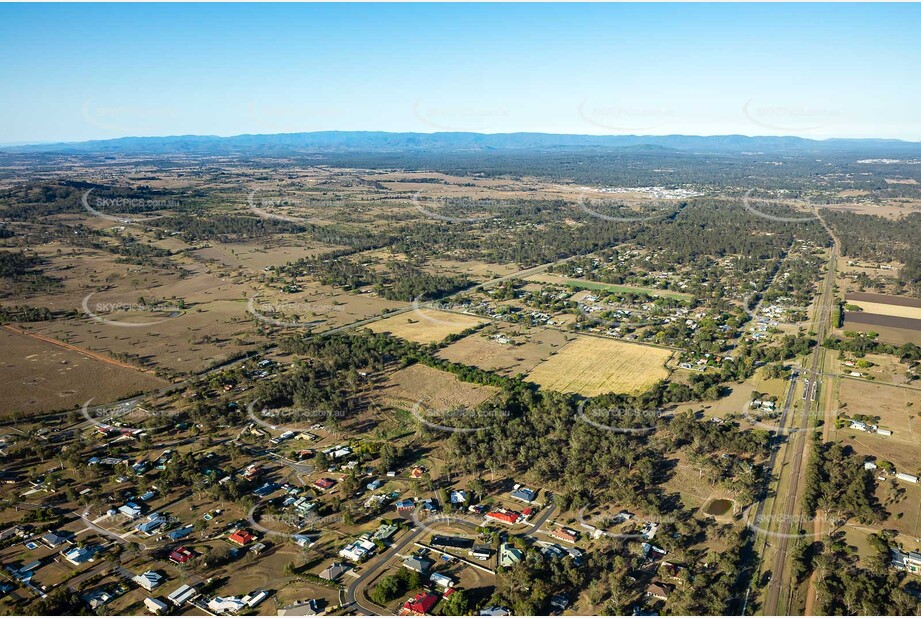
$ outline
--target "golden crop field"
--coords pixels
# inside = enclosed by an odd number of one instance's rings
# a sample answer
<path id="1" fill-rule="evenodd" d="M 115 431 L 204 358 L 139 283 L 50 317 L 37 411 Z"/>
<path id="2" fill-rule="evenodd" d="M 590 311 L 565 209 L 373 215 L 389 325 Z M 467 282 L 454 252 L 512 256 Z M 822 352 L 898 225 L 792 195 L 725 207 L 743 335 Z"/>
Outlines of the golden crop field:
<path id="1" fill-rule="evenodd" d="M 369 329 L 376 333 L 386 333 L 415 342 L 425 344 L 439 342 L 449 335 L 462 331 L 487 321 L 477 317 L 423 308 L 415 310 L 378 321 L 368 325 Z"/>
<path id="2" fill-rule="evenodd" d="M 859 306 L 865 313 L 914 319 L 921 319 L 921 307 L 904 306 L 895 304 L 871 302 L 860 300 L 848 300 L 848 304 L 853 304 Z"/>
<path id="3" fill-rule="evenodd" d="M 656 382 L 667 377 L 668 372 L 664 365 L 671 355 L 670 351 L 653 347 L 594 337 L 580 336 L 574 341 L 566 345 L 556 354 L 540 364 L 528 375 L 528 379 L 546 389 L 592 396 L 610 392 L 632 394 L 643 392 Z"/>

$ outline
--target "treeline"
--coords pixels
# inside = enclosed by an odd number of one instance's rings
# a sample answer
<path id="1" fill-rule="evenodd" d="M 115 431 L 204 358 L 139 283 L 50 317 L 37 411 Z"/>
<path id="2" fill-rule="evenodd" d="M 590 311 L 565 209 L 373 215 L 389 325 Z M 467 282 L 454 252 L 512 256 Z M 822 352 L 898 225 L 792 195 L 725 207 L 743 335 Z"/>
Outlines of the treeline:
<path id="1" fill-rule="evenodd" d="M 41 257 L 21 251 L 5 251 L 0 251 L 0 279 L 6 280 L 15 295 L 49 291 L 60 287 L 60 280 L 45 275 L 41 268 L 43 261 Z"/>
<path id="2" fill-rule="evenodd" d="M 321 283 L 349 290 L 372 286 L 378 295 L 389 300 L 402 301 L 422 301 L 433 300 L 469 287 L 471 283 L 466 277 L 435 274 L 427 272 L 414 265 L 403 262 L 392 261 L 388 263 L 386 272 L 377 272 L 339 253 L 306 258 L 290 263 L 279 269 L 282 273 L 295 276 L 299 274 L 313 277 Z"/>
<path id="3" fill-rule="evenodd" d="M 904 344 L 900 346 L 896 346 L 878 341 L 876 333 L 868 332 L 845 331 L 845 339 L 831 335 L 823 341 L 822 346 L 830 349 L 850 353 L 857 357 L 861 358 L 867 354 L 888 354 L 897 356 L 901 362 L 910 362 L 921 361 L 921 346 L 910 342 Z"/>
<path id="4" fill-rule="evenodd" d="M 88 182 L 63 180 L 59 182 L 46 183 L 42 182 L 30 183 L 10 188 L 0 193 L 0 212 L 5 220 L 41 222 L 41 220 L 54 215 L 86 212 L 82 201 L 87 192 L 93 190 L 87 199 L 90 206 L 106 214 L 143 214 L 168 208 L 173 209 L 190 207 L 188 196 L 177 194 L 143 185 L 136 187 L 117 187 Z M 99 200 L 119 200 L 110 208 L 98 205 Z"/>
<path id="5" fill-rule="evenodd" d="M 263 238 L 276 234 L 305 232 L 306 228 L 300 224 L 281 220 L 224 213 L 210 213 L 199 215 L 172 216 L 151 220 L 148 225 L 159 229 L 163 235 L 173 232 L 179 232 L 183 238 L 191 242 L 202 241 L 215 241 L 223 243 L 234 243 L 252 239 Z"/>
<path id="6" fill-rule="evenodd" d="M 51 310 L 46 307 L 34 307 L 22 305 L 14 306 L 0 306 L 0 323 L 23 322 L 31 322 L 50 321 L 57 317 Z"/>
<path id="7" fill-rule="evenodd" d="M 901 585 L 905 575 L 892 570 L 889 565 L 891 533 L 885 532 L 869 535 L 868 540 L 874 552 L 866 557 L 859 557 L 856 548 L 848 545 L 844 533 L 840 531 L 831 534 L 823 545 L 823 551 L 813 560 L 820 575 L 816 579 L 818 605 L 816 614 L 827 615 L 886 615 L 917 616 L 919 611 L 918 595 L 921 590 L 916 582 L 909 582 L 906 587 Z"/>
<path id="8" fill-rule="evenodd" d="M 834 443 L 821 443 L 817 440 L 806 470 L 806 485 L 803 498 L 805 511 L 813 518 L 819 509 L 831 514 L 834 519 L 842 521 L 854 518 L 865 524 L 873 523 L 884 518 L 887 514 L 875 496 L 875 484 L 872 473 L 864 468 L 864 458 L 858 455 L 849 447 Z"/>
<path id="9" fill-rule="evenodd" d="M 917 240 L 921 235 L 921 213 L 911 213 L 895 220 L 874 215 L 862 215 L 836 210 L 825 212 L 824 217 L 840 240 L 843 255 L 870 260 L 887 261 L 898 261 L 904 264 L 898 275 L 898 282 L 903 291 L 921 297 L 921 247 Z"/>

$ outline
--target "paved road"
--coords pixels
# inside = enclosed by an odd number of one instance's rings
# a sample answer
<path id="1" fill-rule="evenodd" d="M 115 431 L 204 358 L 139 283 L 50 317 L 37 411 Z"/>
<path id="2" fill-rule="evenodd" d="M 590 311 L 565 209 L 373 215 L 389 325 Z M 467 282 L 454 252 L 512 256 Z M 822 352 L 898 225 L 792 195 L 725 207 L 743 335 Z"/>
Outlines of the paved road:
<path id="1" fill-rule="evenodd" d="M 361 574 L 348 586 L 345 593 L 346 597 L 346 603 L 350 606 L 356 606 L 368 615 L 379 615 L 379 608 L 369 606 L 367 601 L 363 601 L 363 595 L 356 594 L 360 586 L 388 563 L 390 559 L 403 550 L 406 546 L 411 544 L 425 532 L 426 528 L 418 527 L 407 532 L 401 539 L 387 550 L 373 563 L 366 563 Z"/>
<path id="2" fill-rule="evenodd" d="M 799 494 L 799 485 L 803 462 L 810 437 L 807 431 L 814 406 L 817 410 L 825 389 L 820 388 L 819 401 L 809 400 L 804 407 L 799 426 L 801 430 L 795 437 L 789 489 L 784 501 L 774 566 L 766 597 L 765 608 L 765 615 L 776 615 L 786 577 L 784 572 L 788 559 L 788 552 L 791 536 L 790 531 L 796 517 Z M 820 303 L 817 308 L 819 312 L 818 321 L 816 329 L 818 344 L 812 354 L 809 376 L 810 384 L 814 384 L 819 378 L 819 369 L 825 355 L 821 345 L 828 327 L 828 317 L 831 313 L 834 302 L 833 292 L 837 254 L 837 248 L 833 248 Z M 785 609 L 789 613 L 791 609 L 788 605 Z"/>
<path id="3" fill-rule="evenodd" d="M 348 586 L 345 592 L 346 605 L 358 607 L 368 615 L 388 615 L 379 613 L 382 608 L 375 605 L 371 606 L 361 593 L 366 583 L 396 555 L 401 553 L 404 548 L 431 531 L 429 527 L 417 525 L 392 546 L 371 563 L 366 563 L 361 574 Z M 552 516 L 557 507 L 551 505 L 540 512 L 528 529 L 515 535 L 523 537 L 534 537 L 543 524 Z M 468 526 L 475 531 L 476 527 L 473 523 L 462 520 L 453 520 L 444 524 Z"/>

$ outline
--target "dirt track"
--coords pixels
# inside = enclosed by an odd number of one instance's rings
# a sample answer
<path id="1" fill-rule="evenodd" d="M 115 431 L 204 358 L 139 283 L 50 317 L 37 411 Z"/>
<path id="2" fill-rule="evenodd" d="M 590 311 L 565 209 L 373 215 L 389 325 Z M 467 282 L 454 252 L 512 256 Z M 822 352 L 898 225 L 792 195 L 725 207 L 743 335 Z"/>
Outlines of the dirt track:
<path id="1" fill-rule="evenodd" d="M 145 370 L 130 364 L 122 362 L 89 350 L 48 337 L 22 330 L 10 325 L 4 325 L 3 328 L 14 333 L 27 336 L 83 355 L 96 360 L 115 366 L 141 372 L 146 372 Z"/>

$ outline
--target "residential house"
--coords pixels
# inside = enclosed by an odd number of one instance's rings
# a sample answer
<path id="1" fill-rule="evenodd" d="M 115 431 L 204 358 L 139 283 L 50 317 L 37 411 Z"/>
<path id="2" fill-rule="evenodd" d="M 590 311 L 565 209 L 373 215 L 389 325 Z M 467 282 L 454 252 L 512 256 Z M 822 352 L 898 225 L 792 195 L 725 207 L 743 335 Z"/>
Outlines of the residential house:
<path id="1" fill-rule="evenodd" d="M 166 613 L 168 609 L 168 605 L 158 599 L 149 597 L 144 599 L 144 604 L 145 608 L 152 614 L 158 615 Z"/>
<path id="2" fill-rule="evenodd" d="M 418 479 L 422 477 L 425 472 L 425 468 L 420 466 L 416 466 L 418 467 L 413 468 L 410 473 L 410 477 L 414 479 Z"/>
<path id="3" fill-rule="evenodd" d="M 351 568 L 349 565 L 338 562 L 334 562 L 320 573 L 321 578 L 331 581 L 336 581 L 339 577 Z"/>
<path id="4" fill-rule="evenodd" d="M 500 566 L 509 567 L 522 560 L 524 555 L 522 551 L 512 546 L 507 543 L 503 543 L 500 547 L 499 560 Z"/>
<path id="5" fill-rule="evenodd" d="M 168 533 L 168 538 L 172 541 L 177 541 L 190 535 L 194 530 L 194 526 L 185 526 L 176 529 Z"/>
<path id="6" fill-rule="evenodd" d="M 560 527 L 558 528 L 554 528 L 550 533 L 551 536 L 559 540 L 571 543 L 575 543 L 578 539 L 578 532 L 567 528 Z"/>
<path id="7" fill-rule="evenodd" d="M 891 564 L 894 568 L 916 574 L 921 573 L 921 553 L 915 552 L 906 553 L 896 549 L 891 549 Z"/>
<path id="8" fill-rule="evenodd" d="M 82 547 L 75 547 L 65 552 L 62 552 L 63 557 L 69 562 L 75 566 L 79 566 L 85 563 L 94 561 L 96 555 L 101 549 L 100 547 L 93 545 Z"/>
<path id="9" fill-rule="evenodd" d="M 371 536 L 371 541 L 381 541 L 383 542 L 388 541 L 395 535 L 399 528 L 394 524 L 382 524 Z"/>
<path id="10" fill-rule="evenodd" d="M 523 514 L 511 510 L 499 509 L 499 510 L 488 512 L 485 516 L 487 520 L 494 521 L 509 525 L 513 525 L 519 522 Z"/>
<path id="11" fill-rule="evenodd" d="M 397 511 L 406 511 L 415 509 L 415 503 L 411 500 L 407 499 L 403 499 L 396 502 L 395 505 Z"/>
<path id="12" fill-rule="evenodd" d="M 314 487 L 322 491 L 325 491 L 333 487 L 336 483 L 336 481 L 332 479 L 324 477 L 317 480 L 313 483 Z"/>
<path id="13" fill-rule="evenodd" d="M 346 559 L 357 563 L 362 561 L 372 554 L 376 551 L 376 546 L 374 542 L 367 538 L 360 538 L 345 546 L 339 553 L 340 556 Z"/>
<path id="14" fill-rule="evenodd" d="M 194 552 L 184 547 L 178 547 L 170 552 L 169 556 L 169 560 L 177 564 L 184 564 L 194 557 Z"/>
<path id="15" fill-rule="evenodd" d="M 646 588 L 646 596 L 666 601 L 674 590 L 674 586 L 660 582 L 653 582 Z"/>
<path id="16" fill-rule="evenodd" d="M 419 616 L 428 615 L 434 607 L 439 602 L 439 596 L 427 592 L 417 593 L 415 597 L 406 601 L 401 608 L 400 615 L 414 615 Z"/>
<path id="17" fill-rule="evenodd" d="M 101 589 L 97 589 L 97 590 L 84 594 L 81 598 L 91 610 L 95 612 L 108 604 L 116 596 L 107 590 Z"/>
<path id="18" fill-rule="evenodd" d="M 224 597 L 216 596 L 208 601 L 207 605 L 208 610 L 216 614 L 229 615 L 234 615 L 247 606 L 242 599 L 235 597 Z"/>
<path id="19" fill-rule="evenodd" d="M 158 529 L 167 523 L 167 519 L 156 514 L 152 514 L 147 521 L 141 523 L 136 526 L 137 531 L 142 534 L 151 535 Z"/>
<path id="20" fill-rule="evenodd" d="M 551 609 L 561 613 L 566 610 L 569 606 L 569 600 L 567 596 L 559 593 L 554 595 L 550 598 L 549 602 Z"/>
<path id="21" fill-rule="evenodd" d="M 524 487 L 520 487 L 514 491 L 510 494 L 512 498 L 518 500 L 527 504 L 533 503 L 538 493 L 530 489 Z"/>
<path id="22" fill-rule="evenodd" d="M 434 562 L 422 557 L 414 556 L 410 556 L 403 561 L 402 566 L 409 570 L 423 574 L 424 574 L 433 566 Z"/>
<path id="23" fill-rule="evenodd" d="M 145 590 L 150 591 L 164 583 L 165 579 L 163 575 L 155 571 L 150 570 L 138 575 L 131 579 Z"/>
<path id="24" fill-rule="evenodd" d="M 428 577 L 432 584 L 443 589 L 447 589 L 452 588 L 455 584 L 454 580 L 447 576 L 439 573 L 433 573 Z"/>
<path id="25" fill-rule="evenodd" d="M 256 537 L 248 531 L 244 529 L 236 529 L 228 538 L 228 540 L 240 546 L 244 546 L 255 540 Z"/>
<path id="26" fill-rule="evenodd" d="M 48 547 L 51 549 L 55 549 L 59 546 L 70 542 L 70 540 L 74 534 L 67 532 L 62 533 L 58 532 L 49 531 L 41 537 L 41 541 Z"/>
<path id="27" fill-rule="evenodd" d="M 135 519 L 140 516 L 143 512 L 143 508 L 137 504 L 133 502 L 129 502 L 124 505 L 118 508 L 119 513 L 131 519 Z"/>

